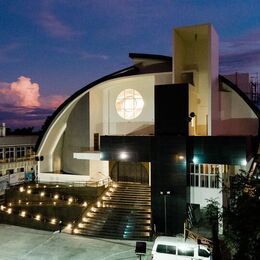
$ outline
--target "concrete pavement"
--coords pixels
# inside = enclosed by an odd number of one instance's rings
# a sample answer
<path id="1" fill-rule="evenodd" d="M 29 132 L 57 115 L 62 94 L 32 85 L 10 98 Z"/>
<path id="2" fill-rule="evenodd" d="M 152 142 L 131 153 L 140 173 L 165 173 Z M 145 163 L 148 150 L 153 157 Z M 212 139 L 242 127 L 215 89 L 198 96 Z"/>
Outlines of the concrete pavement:
<path id="1" fill-rule="evenodd" d="M 64 233 L 52 232 L 38 230 L 2 224 L 0 224 L 0 259 L 3 260 L 31 259 L 44 260 L 56 260 L 60 259 L 64 260 L 68 259 L 101 260 L 123 260 L 140 259 L 135 254 L 135 245 L 136 241 L 112 240 L 108 239 L 94 238 L 72 235 Z M 153 243 L 151 242 L 147 242 L 147 252 L 146 256 L 142 256 L 143 260 L 151 259 L 151 251 Z"/>

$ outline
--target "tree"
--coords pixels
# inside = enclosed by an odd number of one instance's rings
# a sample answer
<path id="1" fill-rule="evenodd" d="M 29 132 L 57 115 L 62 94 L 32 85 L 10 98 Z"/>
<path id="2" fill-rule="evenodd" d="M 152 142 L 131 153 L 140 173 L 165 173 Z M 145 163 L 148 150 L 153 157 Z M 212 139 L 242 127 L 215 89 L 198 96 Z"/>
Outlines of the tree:
<path id="1" fill-rule="evenodd" d="M 260 235 L 259 212 L 260 207 L 259 194 L 259 186 L 257 186 L 257 179 L 252 178 L 244 171 L 242 171 L 231 179 L 230 195 L 230 202 L 228 208 L 224 210 L 225 229 L 224 236 L 225 243 L 234 259 L 260 259 L 259 251 Z"/>
<path id="2" fill-rule="evenodd" d="M 208 202 L 207 206 L 205 208 L 206 211 L 205 212 L 206 217 L 212 229 L 213 250 L 213 260 L 217 259 L 215 260 L 221 259 L 220 246 L 218 235 L 218 230 L 219 220 L 222 218 L 219 205 L 219 204 L 220 203 L 213 199 L 209 199 Z"/>

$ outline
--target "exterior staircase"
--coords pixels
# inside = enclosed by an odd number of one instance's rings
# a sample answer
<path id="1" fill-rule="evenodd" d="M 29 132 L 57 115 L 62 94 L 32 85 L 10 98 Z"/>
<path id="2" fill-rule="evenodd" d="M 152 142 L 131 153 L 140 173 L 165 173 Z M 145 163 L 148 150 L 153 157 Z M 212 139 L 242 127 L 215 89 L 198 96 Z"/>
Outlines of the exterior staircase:
<path id="1" fill-rule="evenodd" d="M 83 235 L 116 239 L 134 239 L 147 240 L 150 238 L 151 230 L 151 191 L 149 186 L 137 183 L 117 182 L 104 193 L 94 206 L 93 205 L 84 212 L 82 222 L 78 224 L 77 231 L 76 233 Z"/>

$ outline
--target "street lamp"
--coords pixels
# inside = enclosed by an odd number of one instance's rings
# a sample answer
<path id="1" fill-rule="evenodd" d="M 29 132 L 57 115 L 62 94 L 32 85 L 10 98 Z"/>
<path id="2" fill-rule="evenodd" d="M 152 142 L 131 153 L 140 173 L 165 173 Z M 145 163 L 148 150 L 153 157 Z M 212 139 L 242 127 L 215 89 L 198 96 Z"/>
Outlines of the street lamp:
<path id="1" fill-rule="evenodd" d="M 160 195 L 163 196 L 164 202 L 164 227 L 165 235 L 167 235 L 167 197 L 171 196 L 173 195 L 173 191 L 171 190 L 162 190 L 161 192 L 160 190 Z"/>

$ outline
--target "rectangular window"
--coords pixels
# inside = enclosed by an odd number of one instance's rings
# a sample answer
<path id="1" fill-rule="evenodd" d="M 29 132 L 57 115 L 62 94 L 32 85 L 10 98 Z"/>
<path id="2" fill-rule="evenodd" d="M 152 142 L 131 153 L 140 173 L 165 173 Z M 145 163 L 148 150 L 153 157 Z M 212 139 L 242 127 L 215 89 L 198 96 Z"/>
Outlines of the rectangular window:
<path id="1" fill-rule="evenodd" d="M 191 174 L 190 177 L 190 186 L 195 186 L 195 185 L 194 176 L 195 178 L 194 174 Z"/>
<path id="2" fill-rule="evenodd" d="M 195 186 L 198 187 L 199 187 L 199 175 L 195 175 Z"/>
<path id="3" fill-rule="evenodd" d="M 13 159 L 14 157 L 14 147 L 7 147 L 5 150 L 5 158 L 9 159 Z"/>
<path id="4" fill-rule="evenodd" d="M 207 175 L 208 173 L 208 164 L 205 164 L 205 171 L 204 171 Z"/>
<path id="5" fill-rule="evenodd" d="M 16 147 L 16 158 L 21 158 L 21 147 Z"/>
<path id="6" fill-rule="evenodd" d="M 14 169 L 8 169 L 7 171 L 6 169 L 6 174 L 13 174 L 14 173 Z"/>
<path id="7" fill-rule="evenodd" d="M 203 174 L 203 175 L 200 176 L 200 187 L 208 187 L 208 176 Z"/>
<path id="8" fill-rule="evenodd" d="M 219 175 L 211 175 L 210 178 L 210 187 L 213 188 L 219 188 Z"/>
<path id="9" fill-rule="evenodd" d="M 0 148 L 0 160 L 3 160 L 4 158 L 4 148 Z"/>
<path id="10" fill-rule="evenodd" d="M 191 163 L 190 166 L 190 173 L 194 173 L 194 164 Z"/>
<path id="11" fill-rule="evenodd" d="M 156 252 L 161 253 L 170 254 L 175 255 L 176 253 L 176 247 L 174 246 L 166 245 L 158 244 L 156 250 Z"/>
<path id="12" fill-rule="evenodd" d="M 186 248 L 184 249 L 178 249 L 178 255 L 185 256 L 192 256 L 190 257 L 194 256 L 194 250 L 191 248 Z"/>
<path id="13" fill-rule="evenodd" d="M 21 158 L 25 157 L 25 147 L 21 147 Z"/>
<path id="14" fill-rule="evenodd" d="M 198 173 L 199 173 L 199 165 L 197 164 L 195 164 L 195 171 L 193 172 Z"/>
<path id="15" fill-rule="evenodd" d="M 29 157 L 32 155 L 32 148 L 33 147 L 29 146 L 27 147 L 26 148 L 26 156 Z"/>

